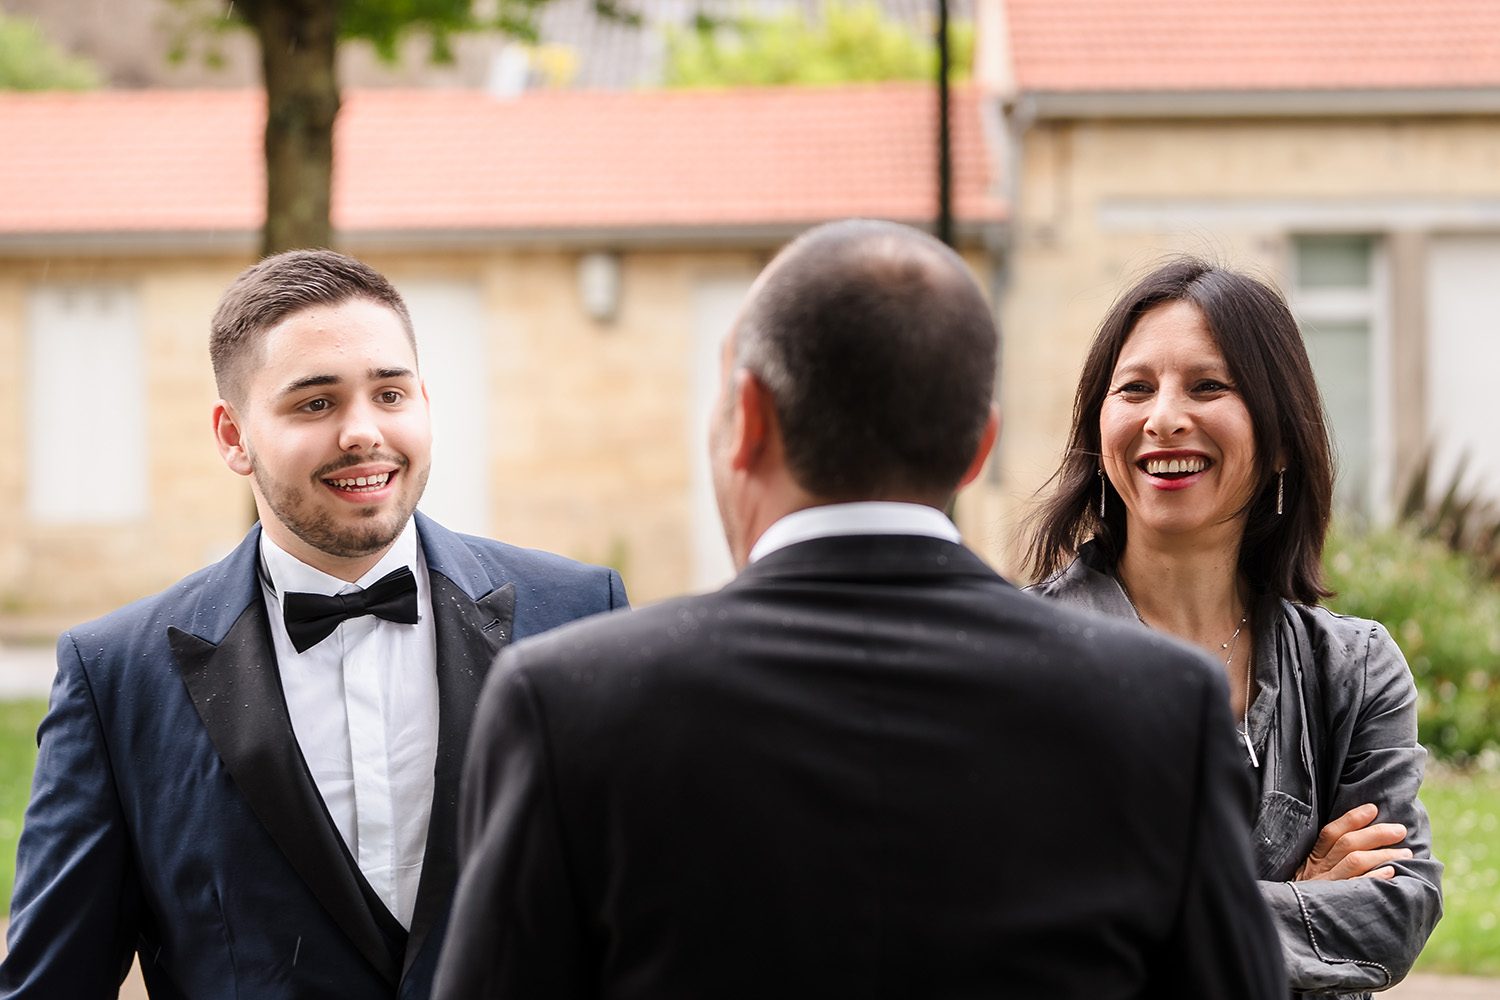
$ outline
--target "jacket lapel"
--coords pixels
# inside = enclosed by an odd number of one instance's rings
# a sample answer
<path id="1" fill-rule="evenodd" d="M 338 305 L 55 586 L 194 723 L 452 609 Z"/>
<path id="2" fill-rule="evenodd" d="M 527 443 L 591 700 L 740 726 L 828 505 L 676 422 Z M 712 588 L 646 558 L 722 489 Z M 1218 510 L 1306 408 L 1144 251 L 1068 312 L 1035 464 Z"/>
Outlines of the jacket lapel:
<path id="1" fill-rule="evenodd" d="M 263 826 L 328 913 L 376 969 L 394 985 L 399 972 L 360 889 L 343 846 L 297 746 L 281 685 L 264 604 L 257 590 L 218 644 L 176 628 L 168 628 L 168 639 L 190 697 L 229 774 Z M 245 571 L 255 580 L 253 565 Z"/>
<path id="2" fill-rule="evenodd" d="M 456 824 L 461 773 L 475 708 L 490 665 L 512 636 L 516 587 L 510 582 L 475 599 L 469 593 L 490 579 L 459 538 L 418 515 L 418 522 L 428 566 L 437 641 L 436 660 L 439 693 L 439 728 L 434 790 L 423 870 L 409 936 L 403 972 L 411 967 L 431 932 L 442 924 L 457 878 Z"/>

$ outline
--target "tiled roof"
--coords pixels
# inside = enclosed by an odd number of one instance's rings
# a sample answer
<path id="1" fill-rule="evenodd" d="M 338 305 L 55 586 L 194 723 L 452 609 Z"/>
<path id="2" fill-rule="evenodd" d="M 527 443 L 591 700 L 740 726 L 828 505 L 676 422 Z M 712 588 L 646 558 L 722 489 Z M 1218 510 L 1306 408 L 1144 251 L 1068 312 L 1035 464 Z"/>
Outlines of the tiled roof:
<path id="1" fill-rule="evenodd" d="M 541 92 L 506 101 L 468 90 L 346 92 L 336 136 L 334 223 L 342 231 L 649 229 L 797 224 L 854 214 L 927 221 L 935 207 L 935 95 L 926 84 L 890 84 L 833 88 L 775 88 L 718 91 Z M 257 91 L 139 91 L 0 96 L 0 234 L 246 230 L 258 227 L 263 216 L 262 98 Z M 955 211 L 961 220 L 998 219 L 1003 207 L 989 194 L 993 178 L 974 92 L 962 91 L 954 99 Z"/>
<path id="2" fill-rule="evenodd" d="M 1495 0 L 1005 0 L 1016 81 L 1022 91 L 1283 90 L 1485 88 L 1500 86 L 1500 3 Z"/>

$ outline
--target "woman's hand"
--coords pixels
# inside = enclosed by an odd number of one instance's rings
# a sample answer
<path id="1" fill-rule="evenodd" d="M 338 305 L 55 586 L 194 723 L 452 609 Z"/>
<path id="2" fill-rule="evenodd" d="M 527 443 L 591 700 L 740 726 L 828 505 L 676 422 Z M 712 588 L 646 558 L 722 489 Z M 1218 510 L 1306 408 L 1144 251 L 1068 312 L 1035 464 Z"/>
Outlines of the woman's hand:
<path id="1" fill-rule="evenodd" d="M 1312 850 L 1295 877 L 1296 881 L 1319 879 L 1336 880 L 1367 877 L 1389 879 L 1397 873 L 1388 863 L 1413 857 L 1411 849 L 1390 847 L 1406 838 L 1406 827 L 1398 823 L 1373 824 L 1379 809 L 1373 804 L 1367 803 L 1350 810 L 1323 828 Z"/>

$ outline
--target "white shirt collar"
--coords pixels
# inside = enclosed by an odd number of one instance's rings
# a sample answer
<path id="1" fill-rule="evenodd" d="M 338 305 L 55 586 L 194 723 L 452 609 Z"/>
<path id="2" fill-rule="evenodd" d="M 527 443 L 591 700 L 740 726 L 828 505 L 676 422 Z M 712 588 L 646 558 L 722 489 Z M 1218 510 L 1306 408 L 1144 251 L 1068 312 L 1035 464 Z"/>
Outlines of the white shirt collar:
<path id="1" fill-rule="evenodd" d="M 385 554 L 375 565 L 352 584 L 311 567 L 276 544 L 263 529 L 260 538 L 260 556 L 272 591 L 279 601 L 280 595 L 289 591 L 319 594 L 329 596 L 366 588 L 394 570 L 406 566 L 417 572 L 417 534 L 412 518 Z"/>
<path id="2" fill-rule="evenodd" d="M 863 501 L 816 506 L 796 511 L 784 516 L 768 527 L 752 548 L 748 558 L 751 563 L 779 549 L 815 538 L 844 535 L 909 535 L 926 536 L 959 543 L 962 537 L 954 525 L 940 510 L 922 504 L 881 501 Z"/>

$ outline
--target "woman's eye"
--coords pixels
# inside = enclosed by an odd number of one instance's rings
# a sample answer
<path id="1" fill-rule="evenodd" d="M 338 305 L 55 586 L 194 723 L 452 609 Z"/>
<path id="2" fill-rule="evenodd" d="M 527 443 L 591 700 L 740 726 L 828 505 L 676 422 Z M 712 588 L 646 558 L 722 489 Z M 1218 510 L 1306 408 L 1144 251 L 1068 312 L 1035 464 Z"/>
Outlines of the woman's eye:
<path id="1" fill-rule="evenodd" d="M 1148 384 L 1137 381 L 1122 384 L 1116 391 L 1121 394 L 1135 395 L 1144 394 L 1151 392 L 1151 388 Z"/>
<path id="2" fill-rule="evenodd" d="M 1199 382 L 1195 385 L 1195 390 L 1199 392 L 1210 393 L 1225 391 L 1229 388 L 1225 383 L 1216 380 L 1206 379 Z"/>

